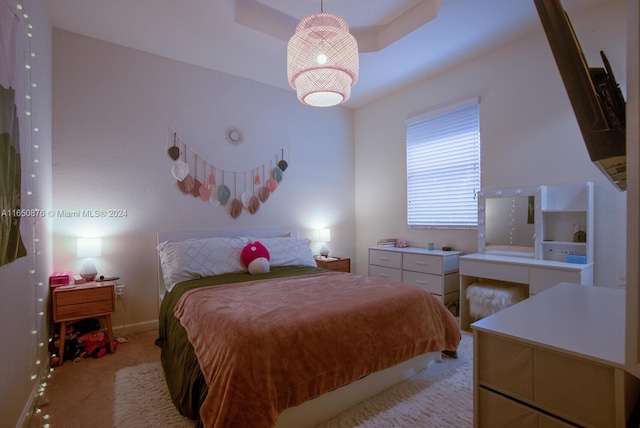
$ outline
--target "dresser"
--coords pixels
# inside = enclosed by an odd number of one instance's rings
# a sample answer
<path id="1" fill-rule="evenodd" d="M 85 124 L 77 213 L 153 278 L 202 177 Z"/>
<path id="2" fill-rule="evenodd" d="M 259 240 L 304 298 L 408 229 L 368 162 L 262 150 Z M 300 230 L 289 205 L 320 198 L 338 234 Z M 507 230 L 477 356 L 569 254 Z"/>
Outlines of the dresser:
<path id="1" fill-rule="evenodd" d="M 625 370 L 625 290 L 566 283 L 561 283 L 544 292 L 472 324 L 474 336 L 474 428 L 489 428 L 554 428 L 580 426 L 608 428 L 624 428 L 640 391 L 640 381 Z"/>
<path id="2" fill-rule="evenodd" d="M 510 283 L 516 286 L 524 287 L 529 296 L 535 295 L 561 282 L 567 282 L 593 286 L 593 264 L 577 264 L 548 260 L 540 260 L 529 257 L 519 257 L 477 253 L 460 257 L 459 265 L 460 281 L 460 321 L 462 329 L 468 329 L 471 322 L 466 297 L 466 290 L 468 286 L 481 280 L 493 280 Z"/>
<path id="3" fill-rule="evenodd" d="M 459 280 L 458 269 L 461 252 L 453 251 L 430 250 L 410 247 L 404 248 L 390 248 L 370 247 L 369 252 L 369 276 L 379 277 L 415 285 L 429 292 L 447 306 L 459 300 Z"/>

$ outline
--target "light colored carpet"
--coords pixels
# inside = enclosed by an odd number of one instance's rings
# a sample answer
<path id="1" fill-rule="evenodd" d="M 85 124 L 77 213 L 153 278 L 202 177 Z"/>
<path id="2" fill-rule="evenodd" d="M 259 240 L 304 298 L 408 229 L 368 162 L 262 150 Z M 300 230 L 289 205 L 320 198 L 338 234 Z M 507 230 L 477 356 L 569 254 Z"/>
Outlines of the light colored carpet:
<path id="1" fill-rule="evenodd" d="M 447 359 L 431 364 L 428 368 L 409 379 L 361 403 L 330 420 L 321 424 L 316 428 L 348 428 L 357 427 L 376 428 L 403 427 L 448 428 L 452 427 L 463 428 L 472 426 L 472 334 L 463 331 L 463 338 L 458 350 L 458 359 Z M 155 362 L 122 369 L 117 372 L 115 384 L 114 423 L 115 428 L 127 427 L 142 428 L 161 426 L 175 428 L 192 428 L 194 423 L 180 415 L 171 402 L 160 363 Z"/>
<path id="2" fill-rule="evenodd" d="M 408 427 L 435 428 L 464 428 L 473 426 L 473 338 L 471 333 L 463 332 L 463 338 L 458 350 L 458 359 L 445 359 L 429 365 L 426 369 L 401 383 L 359 404 L 330 420 L 320 424 L 315 428 L 349 428 L 353 427 L 370 428 Z"/>
<path id="3" fill-rule="evenodd" d="M 151 362 L 121 369 L 116 374 L 114 396 L 114 428 L 149 428 L 153 427 L 194 428 L 194 422 L 181 415 L 173 405 L 164 378 L 164 374 L 160 362 Z"/>

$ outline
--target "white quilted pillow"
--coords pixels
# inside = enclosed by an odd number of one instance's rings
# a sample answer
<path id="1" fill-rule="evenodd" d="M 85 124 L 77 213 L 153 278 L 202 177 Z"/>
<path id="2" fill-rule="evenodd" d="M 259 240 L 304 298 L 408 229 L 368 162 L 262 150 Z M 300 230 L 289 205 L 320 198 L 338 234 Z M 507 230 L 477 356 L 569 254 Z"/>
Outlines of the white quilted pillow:
<path id="1" fill-rule="evenodd" d="M 270 256 L 270 266 L 317 266 L 310 247 L 310 241 L 305 238 L 276 237 L 272 238 L 254 238 L 263 243 L 269 252 Z"/>
<path id="2" fill-rule="evenodd" d="M 242 249 L 247 242 L 239 238 L 206 238 L 204 239 L 193 239 L 182 241 L 167 241 L 160 243 L 157 247 L 161 264 L 165 287 L 170 291 L 178 282 L 209 276 L 242 271 L 246 270 L 241 263 L 240 257 Z"/>

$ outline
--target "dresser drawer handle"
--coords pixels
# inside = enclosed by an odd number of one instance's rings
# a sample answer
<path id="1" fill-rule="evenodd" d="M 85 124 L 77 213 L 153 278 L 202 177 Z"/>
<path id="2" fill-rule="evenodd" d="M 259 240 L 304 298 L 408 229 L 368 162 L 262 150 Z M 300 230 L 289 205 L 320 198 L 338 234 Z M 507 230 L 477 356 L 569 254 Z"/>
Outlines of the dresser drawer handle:
<path id="1" fill-rule="evenodd" d="M 378 259 L 383 260 L 389 260 L 389 258 L 387 257 L 381 257 Z"/>
<path id="2" fill-rule="evenodd" d="M 380 277 L 387 278 L 390 276 L 386 274 L 379 274 Z"/>
<path id="3" fill-rule="evenodd" d="M 426 281 L 416 280 L 416 283 L 421 284 L 422 284 L 426 285 L 427 283 Z"/>
<path id="4" fill-rule="evenodd" d="M 416 261 L 415 263 L 419 265 L 426 265 L 427 263 L 423 261 Z"/>

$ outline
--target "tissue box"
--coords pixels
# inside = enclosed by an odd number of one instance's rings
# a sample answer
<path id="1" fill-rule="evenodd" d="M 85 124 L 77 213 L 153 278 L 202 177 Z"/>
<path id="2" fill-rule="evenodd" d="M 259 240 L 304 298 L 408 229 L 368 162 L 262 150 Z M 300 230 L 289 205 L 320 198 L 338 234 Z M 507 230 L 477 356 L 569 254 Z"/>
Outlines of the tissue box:
<path id="1" fill-rule="evenodd" d="M 72 272 L 68 271 L 69 272 L 55 272 L 50 275 L 49 280 L 50 287 L 54 288 L 58 286 L 67 285 L 71 284 Z"/>
<path id="2" fill-rule="evenodd" d="M 580 264 L 586 264 L 586 256 L 582 255 L 567 254 L 565 257 L 565 262 L 569 263 Z"/>

